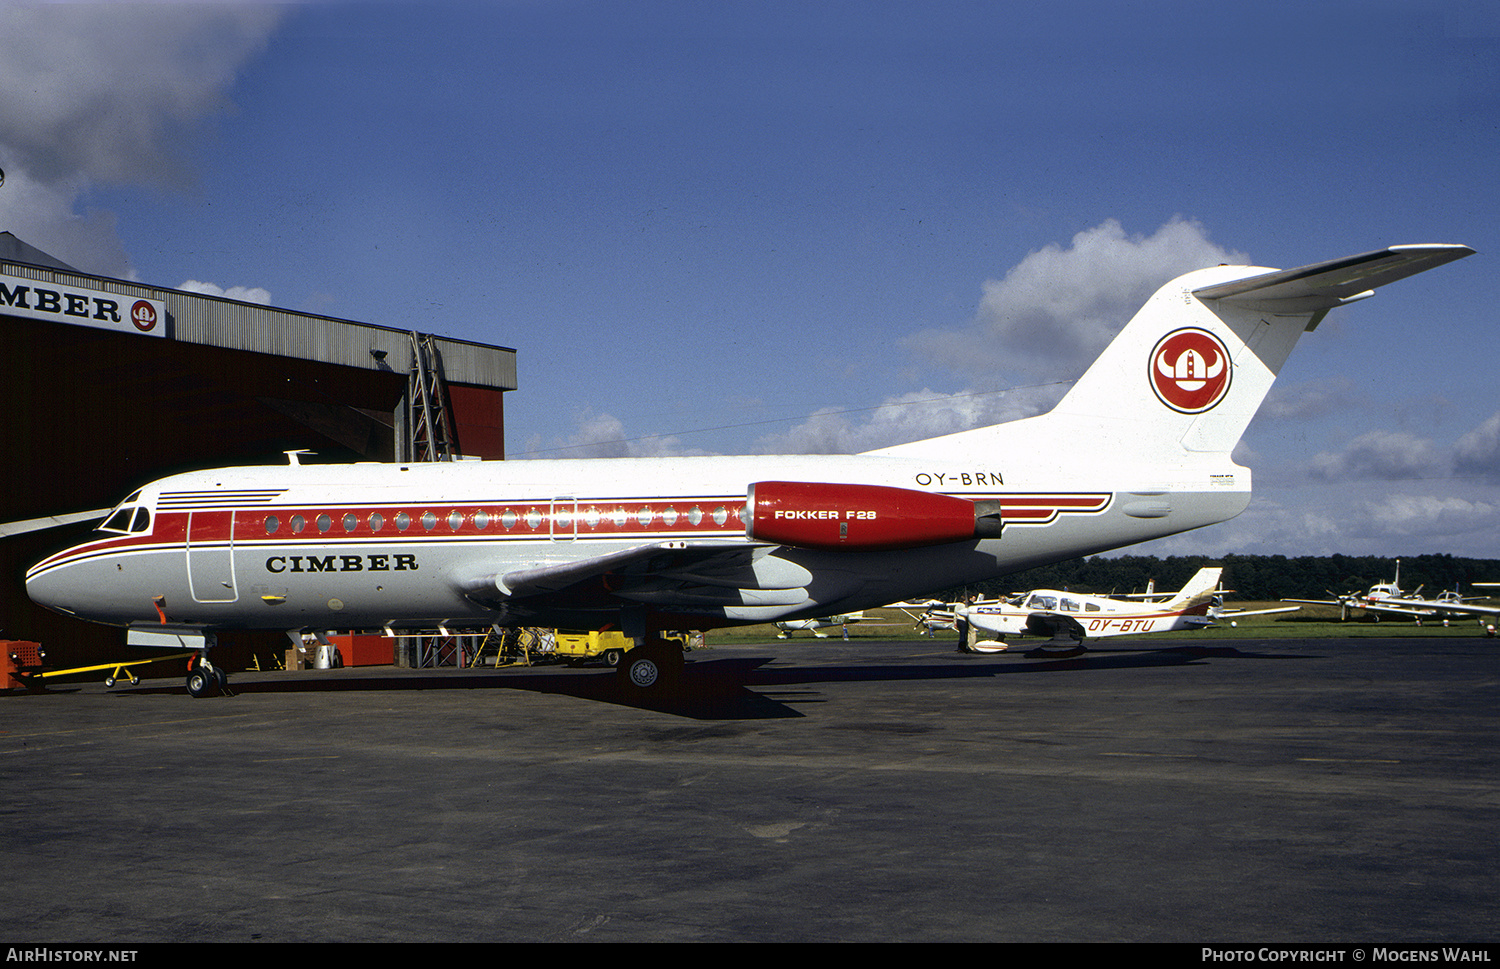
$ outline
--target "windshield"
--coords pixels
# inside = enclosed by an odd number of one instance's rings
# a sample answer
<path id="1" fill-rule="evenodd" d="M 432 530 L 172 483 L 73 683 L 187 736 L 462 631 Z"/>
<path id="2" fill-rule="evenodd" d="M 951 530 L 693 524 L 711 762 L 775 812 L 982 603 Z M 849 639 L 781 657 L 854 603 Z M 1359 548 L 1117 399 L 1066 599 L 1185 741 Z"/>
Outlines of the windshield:
<path id="1" fill-rule="evenodd" d="M 118 534 L 135 534 L 150 532 L 151 514 L 147 507 L 133 505 L 140 497 L 140 491 L 134 493 L 112 512 L 105 519 L 98 527 L 97 531 Z"/>

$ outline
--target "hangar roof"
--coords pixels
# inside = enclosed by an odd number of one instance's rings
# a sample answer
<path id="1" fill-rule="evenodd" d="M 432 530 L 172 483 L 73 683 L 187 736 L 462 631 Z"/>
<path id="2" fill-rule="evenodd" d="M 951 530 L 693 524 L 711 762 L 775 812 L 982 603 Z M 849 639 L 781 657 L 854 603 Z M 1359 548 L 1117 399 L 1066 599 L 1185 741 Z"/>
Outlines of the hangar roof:
<path id="1" fill-rule="evenodd" d="M 0 274 L 53 285 L 160 301 L 166 308 L 166 337 L 182 342 L 263 353 L 378 371 L 405 373 L 412 356 L 412 331 L 294 311 L 89 274 L 78 271 L 6 232 L 0 232 Z M 434 335 L 446 381 L 506 391 L 516 389 L 516 350 Z"/>

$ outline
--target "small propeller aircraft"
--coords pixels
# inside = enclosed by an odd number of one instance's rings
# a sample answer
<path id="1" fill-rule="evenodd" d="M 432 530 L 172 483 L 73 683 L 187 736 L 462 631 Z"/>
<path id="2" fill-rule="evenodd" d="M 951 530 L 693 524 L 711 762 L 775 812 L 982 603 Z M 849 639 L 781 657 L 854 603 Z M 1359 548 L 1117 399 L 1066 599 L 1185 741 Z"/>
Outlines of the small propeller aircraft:
<path id="1" fill-rule="evenodd" d="M 1401 616 L 1419 621 L 1439 615 L 1435 607 L 1440 602 L 1450 605 L 1463 600 L 1455 593 L 1443 593 L 1438 600 L 1430 601 L 1420 598 L 1421 586 L 1407 593 L 1400 588 L 1400 560 L 1396 559 L 1395 578 L 1390 583 L 1377 583 L 1364 593 L 1329 594 L 1335 597 L 1329 600 L 1311 600 L 1288 598 L 1280 601 L 1316 605 L 1336 605 L 1340 607 L 1340 621 L 1347 621 L 1353 613 L 1364 612 L 1378 622 L 1382 615 Z"/>
<path id="2" fill-rule="evenodd" d="M 1026 637 L 1044 637 L 1056 643 L 1079 645 L 1086 639 L 1203 628 L 1215 624 L 1210 614 L 1223 568 L 1213 567 L 1199 570 L 1181 590 L 1158 601 L 1142 602 L 1139 597 L 1118 598 L 1047 589 L 1032 590 L 1007 601 L 960 604 L 953 609 L 956 620 L 995 638 L 967 643 L 962 647 L 975 652 L 999 652 L 1008 648 L 1005 640 Z"/>
<path id="3" fill-rule="evenodd" d="M 848 613 L 1226 521 L 1247 507 L 1252 477 L 1230 455 L 1300 336 L 1333 309 L 1372 295 L 1374 288 L 1472 254 L 1464 245 L 1398 246 L 1291 270 L 1224 265 L 1190 272 L 1159 288 L 1051 413 L 859 454 L 322 465 L 292 457 L 287 465 L 194 471 L 151 482 L 124 499 L 87 542 L 45 558 L 26 573 L 31 599 L 70 616 L 125 628 L 128 642 L 199 649 L 188 687 L 195 695 L 215 692 L 226 680 L 207 655 L 222 630 L 423 629 L 498 625 L 620 631 L 637 642 L 618 667 L 625 689 L 652 691 L 681 681 L 684 655 L 667 631 L 806 619 Z"/>
<path id="4" fill-rule="evenodd" d="M 828 628 L 839 627 L 844 629 L 844 638 L 847 638 L 847 625 L 864 622 L 863 610 L 852 613 L 801 620 L 783 621 L 775 623 L 779 631 L 777 639 L 788 639 L 794 631 L 811 631 L 816 638 L 828 638 L 828 634 L 819 631 Z"/>
<path id="5" fill-rule="evenodd" d="M 950 610 L 946 616 L 938 615 L 934 610 L 945 605 L 941 599 L 928 599 L 918 602 L 903 601 L 889 604 L 885 608 L 901 611 L 914 625 L 919 635 L 933 638 L 938 630 L 950 630 L 954 628 L 954 620 Z"/>
<path id="6" fill-rule="evenodd" d="M 1418 598 L 1413 592 L 1401 602 L 1406 611 L 1401 614 L 1412 616 L 1419 625 L 1426 619 L 1440 619 L 1445 626 L 1451 618 L 1476 619 L 1487 636 L 1494 637 L 1496 633 L 1495 622 L 1500 616 L 1500 606 L 1476 602 L 1474 597 L 1466 597 L 1455 591 L 1445 591 L 1434 599 Z"/>

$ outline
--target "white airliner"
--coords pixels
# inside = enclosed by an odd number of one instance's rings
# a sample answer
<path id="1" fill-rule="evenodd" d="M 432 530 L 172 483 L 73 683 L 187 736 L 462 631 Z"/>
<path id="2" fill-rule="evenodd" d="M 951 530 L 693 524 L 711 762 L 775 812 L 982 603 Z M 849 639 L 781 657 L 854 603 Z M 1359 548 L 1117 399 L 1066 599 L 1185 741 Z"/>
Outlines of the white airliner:
<path id="1" fill-rule="evenodd" d="M 1087 639 L 1204 628 L 1215 624 L 1209 613 L 1216 596 L 1223 568 L 1201 568 L 1178 593 L 1167 595 L 1164 601 L 1144 603 L 1127 599 L 1047 589 L 1034 590 L 1007 601 L 961 604 L 953 610 L 956 619 L 996 638 L 966 645 L 971 652 L 998 652 L 1007 648 L 1004 640 L 1023 637 L 1046 637 L 1055 641 L 1079 643 Z"/>
<path id="2" fill-rule="evenodd" d="M 1462 245 L 1399 246 L 1292 270 L 1222 266 L 1191 272 L 1160 288 L 1051 412 L 1028 419 L 859 454 L 330 465 L 301 462 L 185 473 L 149 483 L 123 501 L 90 541 L 45 559 L 27 572 L 27 591 L 37 603 L 81 618 L 128 628 L 127 642 L 208 648 L 219 630 L 392 629 L 493 624 L 620 630 L 640 643 L 619 666 L 626 685 L 645 690 L 680 678 L 684 658 L 661 632 L 802 619 L 847 613 L 1225 521 L 1245 510 L 1251 477 L 1230 455 L 1298 338 L 1332 308 L 1367 297 L 1377 287 L 1473 253 Z M 196 695 L 224 681 L 204 655 L 188 685 Z"/>

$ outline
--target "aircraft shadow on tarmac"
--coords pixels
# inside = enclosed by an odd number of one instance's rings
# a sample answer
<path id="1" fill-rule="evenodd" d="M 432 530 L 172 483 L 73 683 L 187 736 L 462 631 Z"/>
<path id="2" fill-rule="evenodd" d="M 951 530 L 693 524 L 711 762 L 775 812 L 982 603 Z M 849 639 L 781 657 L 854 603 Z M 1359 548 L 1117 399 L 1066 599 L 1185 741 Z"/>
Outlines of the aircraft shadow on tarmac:
<path id="1" fill-rule="evenodd" d="M 1023 660 L 961 655 L 939 661 L 808 664 L 767 666 L 778 658 L 772 655 L 689 660 L 685 673 L 685 687 L 669 695 L 645 697 L 628 693 L 618 682 L 614 670 L 519 669 L 458 671 L 404 670 L 372 675 L 341 675 L 337 670 L 326 676 L 230 682 L 234 695 L 308 692 L 509 689 L 568 696 L 708 721 L 794 718 L 806 716 L 797 706 L 824 702 L 826 696 L 816 689 L 794 689 L 822 683 L 930 681 L 994 678 L 1000 676 L 1150 668 L 1189 665 L 1212 659 L 1262 659 L 1274 657 L 1231 647 L 1199 645 L 1160 649 L 1089 651 L 1077 656 Z M 181 693 L 181 685 L 144 687 L 122 692 L 121 696 Z"/>

